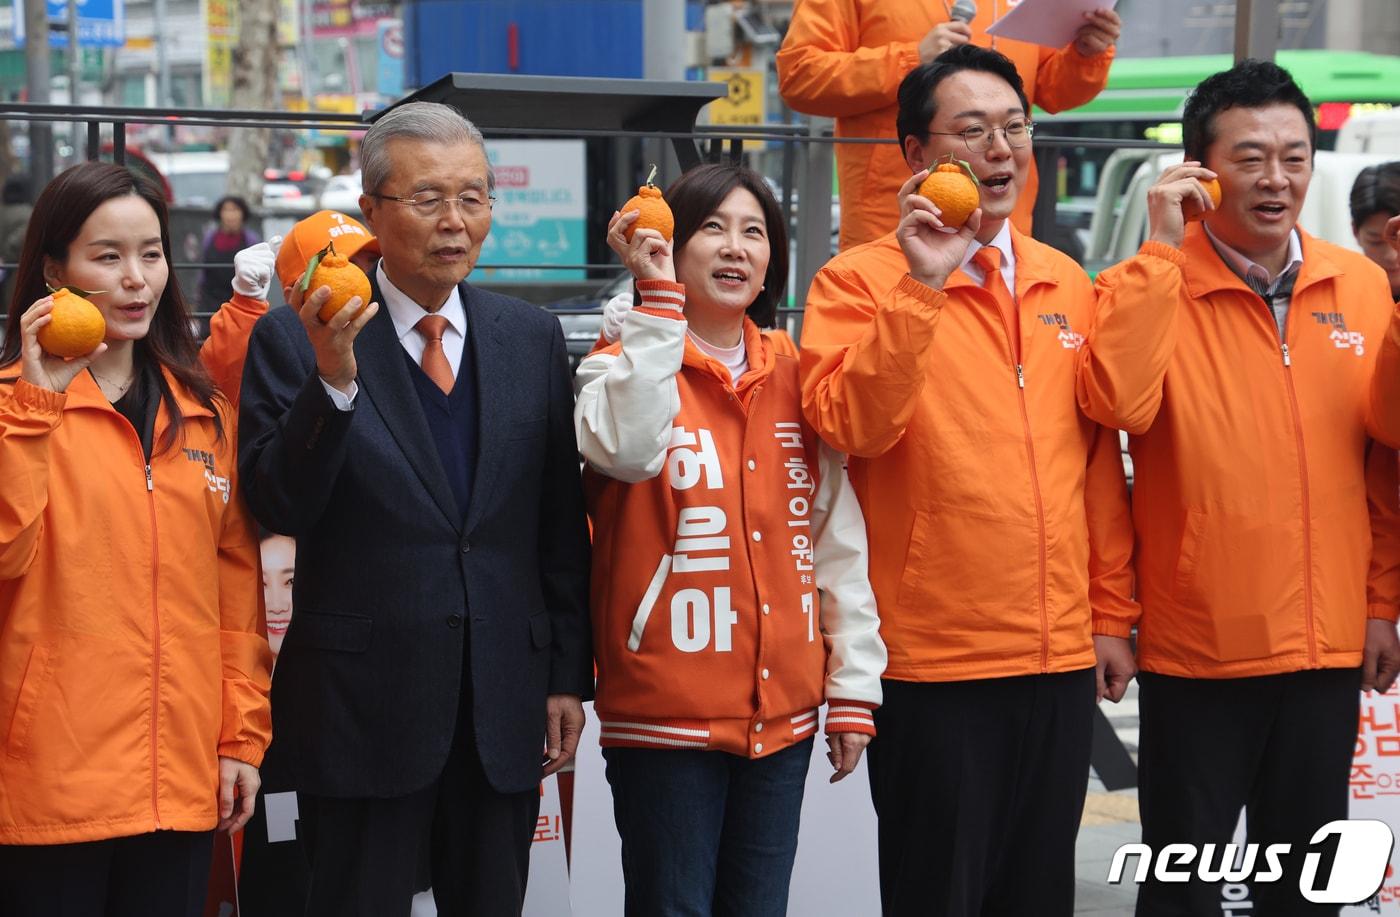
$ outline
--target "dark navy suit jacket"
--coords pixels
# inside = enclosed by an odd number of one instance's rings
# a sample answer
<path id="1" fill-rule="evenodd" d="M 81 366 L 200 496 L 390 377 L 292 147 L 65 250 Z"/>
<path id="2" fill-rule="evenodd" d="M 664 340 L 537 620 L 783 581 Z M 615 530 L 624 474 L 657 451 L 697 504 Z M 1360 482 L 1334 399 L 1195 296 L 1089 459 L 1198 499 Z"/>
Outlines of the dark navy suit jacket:
<path id="1" fill-rule="evenodd" d="M 274 734 L 302 792 L 335 797 L 397 797 L 424 788 L 442 772 L 456 725 L 459 697 L 470 694 L 476 745 L 489 783 L 500 792 L 525 791 L 539 782 L 548 693 L 593 694 L 588 604 L 589 545 L 572 417 L 572 390 L 562 330 L 554 316 L 524 302 L 461 284 L 479 393 L 477 467 L 466 519 L 460 517 L 388 311 L 382 308 L 355 340 L 359 393 L 350 412 L 337 411 L 318 378 L 313 351 L 294 309 L 274 309 L 252 331 L 241 393 L 239 460 L 242 487 L 253 513 L 265 527 L 298 539 L 292 619 L 278 662 L 273 694 Z M 464 640 L 469 640 L 469 672 L 463 673 Z"/>

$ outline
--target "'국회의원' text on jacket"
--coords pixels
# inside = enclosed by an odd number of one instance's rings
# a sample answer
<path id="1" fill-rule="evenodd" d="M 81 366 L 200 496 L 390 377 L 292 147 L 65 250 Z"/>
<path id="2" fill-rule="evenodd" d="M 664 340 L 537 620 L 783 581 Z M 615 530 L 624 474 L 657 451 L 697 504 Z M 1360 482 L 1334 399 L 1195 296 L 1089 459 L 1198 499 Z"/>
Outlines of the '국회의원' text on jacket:
<path id="1" fill-rule="evenodd" d="M 620 342 L 587 357 L 578 369 L 575 421 L 581 449 L 589 464 L 585 477 L 595 534 L 592 588 L 594 647 L 598 665 L 597 707 L 603 745 L 720 750 L 756 759 L 817 734 L 817 707 L 828 702 L 827 733 L 874 732 L 872 710 L 879 704 L 885 655 L 867 574 L 864 525 L 838 456 L 821 445 L 801 414 L 796 360 L 778 354 L 758 328 L 746 319 L 743 332 L 750 369 L 733 382 L 728 369 L 689 342 L 683 314 L 684 286 L 662 280 L 638 283 L 644 301 L 625 318 Z"/>

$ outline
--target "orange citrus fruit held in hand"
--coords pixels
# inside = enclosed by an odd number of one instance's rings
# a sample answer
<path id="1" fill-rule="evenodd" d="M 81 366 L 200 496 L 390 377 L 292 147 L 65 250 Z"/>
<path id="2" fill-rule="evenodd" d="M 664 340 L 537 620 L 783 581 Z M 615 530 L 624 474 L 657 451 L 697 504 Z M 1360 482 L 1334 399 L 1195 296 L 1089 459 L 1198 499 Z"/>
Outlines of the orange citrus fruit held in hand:
<path id="1" fill-rule="evenodd" d="M 1222 190 L 1218 179 L 1210 179 L 1201 181 L 1215 208 L 1219 208 L 1222 198 Z M 1185 213 L 1185 220 L 1190 221 L 1196 221 L 1203 220 L 1206 216 L 1207 212 L 1196 204 L 1193 198 L 1186 202 Z"/>
<path id="2" fill-rule="evenodd" d="M 360 308 L 351 319 L 357 318 L 369 304 L 371 293 L 370 281 L 364 272 L 342 255 L 336 254 L 332 248 L 321 260 L 310 280 L 308 291 L 314 291 L 323 286 L 330 287 L 331 295 L 318 311 L 318 318 L 325 323 L 357 295 L 361 300 Z"/>
<path id="3" fill-rule="evenodd" d="M 944 162 L 932 168 L 929 175 L 920 185 L 917 193 L 930 201 L 941 210 L 940 219 L 945 227 L 960 228 L 980 203 L 980 193 L 976 182 L 961 165 L 950 162 Z"/>
<path id="4" fill-rule="evenodd" d="M 75 358 L 89 354 L 104 340 L 106 331 L 105 319 L 100 311 L 93 303 L 64 287 L 53 293 L 53 307 L 51 313 L 51 321 L 37 331 L 37 339 L 43 349 L 52 355 L 65 358 Z"/>
<path id="5" fill-rule="evenodd" d="M 638 218 L 625 231 L 625 237 L 630 243 L 637 229 L 644 228 L 657 230 L 667 242 L 672 240 L 674 231 L 674 219 L 672 211 L 663 196 L 661 190 L 653 185 L 651 180 L 657 171 L 654 166 L 645 185 L 639 187 L 638 193 L 624 204 L 620 212 L 625 214 L 634 210 L 640 211 Z"/>

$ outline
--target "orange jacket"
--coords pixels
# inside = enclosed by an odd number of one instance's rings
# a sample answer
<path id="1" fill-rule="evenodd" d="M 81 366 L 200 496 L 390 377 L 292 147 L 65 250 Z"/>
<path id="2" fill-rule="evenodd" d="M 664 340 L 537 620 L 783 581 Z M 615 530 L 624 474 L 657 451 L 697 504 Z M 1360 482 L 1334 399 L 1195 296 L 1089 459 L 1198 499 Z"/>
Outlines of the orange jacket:
<path id="1" fill-rule="evenodd" d="M 777 57 L 780 95 L 796 111 L 835 119 L 836 137 L 896 139 L 897 90 L 904 77 L 919 65 L 918 44 L 934 26 L 949 19 L 940 0 L 798 0 L 789 29 Z M 1000 51 L 1014 62 L 1032 104 L 1053 113 L 1083 105 L 1094 98 L 1105 86 L 1114 50 L 1086 58 L 1071 46 L 1058 50 L 988 36 L 985 29 L 1010 7 L 1001 0 L 983 0 L 972 23 L 973 42 Z M 898 221 L 897 191 L 910 174 L 898 142 L 883 144 L 836 144 L 836 155 L 841 207 L 840 248 L 844 250 L 893 231 Z M 1021 193 L 1012 219 L 1020 232 L 1029 234 L 1038 181 L 1033 162 L 1027 186 Z"/>
<path id="2" fill-rule="evenodd" d="M 767 756 L 817 733 L 817 708 L 828 699 L 827 733 L 875 731 L 871 710 L 879 704 L 885 656 L 866 570 L 865 541 L 859 510 L 839 462 L 802 420 L 796 361 L 778 354 L 755 324 L 744 322 L 750 369 L 734 384 L 727 369 L 689 343 L 681 310 L 685 286 L 663 280 L 639 283 L 644 300 L 622 326 L 622 341 L 586 358 L 578 368 L 576 421 L 595 529 L 592 604 L 598 674 L 597 705 L 603 745 L 715 749 L 749 757 Z"/>
<path id="3" fill-rule="evenodd" d="M 1200 225 L 1191 225 L 1181 250 L 1149 241 L 1135 256 L 1100 275 L 1098 320 L 1080 357 L 1077 397 L 1088 415 L 1132 433 L 1138 583 L 1143 612 L 1139 632 L 1139 664 L 1148 672 L 1218 679 L 1360 664 L 1367 616 L 1395 620 L 1394 558 L 1373 553 L 1372 518 L 1396 500 L 1393 462 L 1366 460 L 1370 438 L 1400 442 L 1400 361 L 1396 360 L 1399 329 L 1382 271 L 1363 257 L 1301 233 L 1303 254 L 1282 343 L 1271 311 L 1223 261 Z M 1375 549 L 1393 554 L 1396 538 L 1378 529 Z"/>
<path id="4" fill-rule="evenodd" d="M 837 256 L 817 274 L 808 297 L 801 352 L 804 412 L 818 432 L 837 449 L 850 453 L 850 475 L 865 513 L 871 548 L 870 570 L 890 659 L 886 677 L 914 681 L 948 681 L 1078 670 L 1095 664 L 1091 634 L 1129 627 L 1139 612 L 1132 597 L 1131 530 L 1117 433 L 1087 420 L 1074 402 L 1074 349 L 1090 324 L 1095 296 L 1086 274 L 1063 254 L 1013 231 L 1023 386 L 1019 387 L 1006 324 L 992 297 L 959 269 L 939 292 L 914 280 L 893 234 Z"/>
<path id="5" fill-rule="evenodd" d="M 186 421 L 182 442 L 145 465 L 138 436 L 84 372 L 61 395 L 10 378 L 0 392 L 0 537 L 0 741 L 0 845 L 73 843 L 168 829 L 205 832 L 217 824 L 218 755 L 259 765 L 270 736 L 268 695 L 271 655 L 264 633 L 256 535 L 235 484 L 235 430 L 230 416 L 222 441 L 215 438 L 213 416 L 168 375 Z M 156 444 L 169 421 L 163 405 L 156 423 Z"/>
<path id="6" fill-rule="evenodd" d="M 246 360 L 249 339 L 253 326 L 268 310 L 268 302 L 247 297 L 235 292 L 210 319 L 210 334 L 201 347 L 200 357 L 211 377 L 234 408 L 238 405 L 243 367 Z"/>

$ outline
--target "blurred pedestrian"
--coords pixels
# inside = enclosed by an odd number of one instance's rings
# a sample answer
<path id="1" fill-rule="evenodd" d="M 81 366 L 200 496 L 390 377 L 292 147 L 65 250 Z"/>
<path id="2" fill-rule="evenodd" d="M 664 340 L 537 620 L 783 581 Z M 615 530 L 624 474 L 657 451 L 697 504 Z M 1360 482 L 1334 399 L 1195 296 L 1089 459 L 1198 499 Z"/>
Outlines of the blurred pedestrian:
<path id="1" fill-rule="evenodd" d="M 259 242 L 261 237 L 248 226 L 252 211 L 247 201 L 239 196 L 225 196 L 218 201 L 213 209 L 214 224 L 205 234 L 201 242 L 200 262 L 207 265 L 201 269 L 198 282 L 200 307 L 212 310 L 225 301 L 235 276 L 234 257 L 238 252 Z"/>

